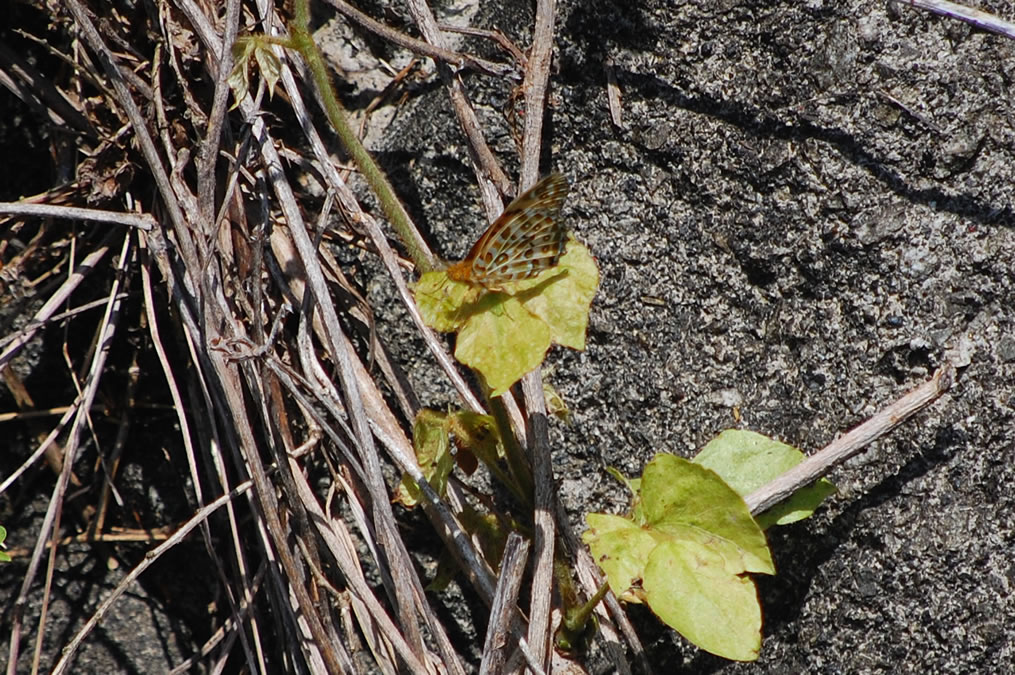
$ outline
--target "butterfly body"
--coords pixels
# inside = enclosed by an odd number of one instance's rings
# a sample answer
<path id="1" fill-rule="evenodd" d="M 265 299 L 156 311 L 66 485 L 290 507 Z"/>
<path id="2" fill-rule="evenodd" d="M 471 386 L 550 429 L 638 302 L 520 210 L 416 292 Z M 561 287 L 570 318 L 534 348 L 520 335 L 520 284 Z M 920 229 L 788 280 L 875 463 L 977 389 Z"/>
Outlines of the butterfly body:
<path id="1" fill-rule="evenodd" d="M 451 280 L 479 285 L 494 291 L 502 290 L 504 284 L 530 278 L 557 264 L 564 252 L 568 232 L 559 221 L 559 213 L 569 190 L 568 182 L 561 173 L 553 173 L 539 181 L 534 186 L 511 202 L 474 245 L 465 259 L 448 267 L 446 273 Z"/>

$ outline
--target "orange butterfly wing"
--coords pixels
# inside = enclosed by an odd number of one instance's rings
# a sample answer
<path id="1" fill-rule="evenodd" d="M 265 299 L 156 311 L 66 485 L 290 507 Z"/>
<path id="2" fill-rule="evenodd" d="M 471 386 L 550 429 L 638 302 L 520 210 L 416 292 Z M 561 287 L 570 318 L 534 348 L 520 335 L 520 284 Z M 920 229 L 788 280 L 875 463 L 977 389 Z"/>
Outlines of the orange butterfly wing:
<path id="1" fill-rule="evenodd" d="M 566 243 L 567 230 L 559 223 L 559 213 L 569 190 L 568 182 L 561 173 L 553 173 L 540 181 L 513 201 L 476 242 L 464 260 L 447 268 L 447 276 L 456 281 L 475 283 L 494 290 L 504 283 L 530 278 L 555 265 L 563 254 Z"/>

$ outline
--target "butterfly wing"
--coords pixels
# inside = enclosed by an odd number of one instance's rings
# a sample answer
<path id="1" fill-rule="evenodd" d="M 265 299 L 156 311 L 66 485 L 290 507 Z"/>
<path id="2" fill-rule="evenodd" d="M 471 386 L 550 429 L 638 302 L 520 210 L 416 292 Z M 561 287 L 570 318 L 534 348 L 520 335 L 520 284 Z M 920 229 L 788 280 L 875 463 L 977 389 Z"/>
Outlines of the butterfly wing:
<path id="1" fill-rule="evenodd" d="M 470 279 L 485 286 L 495 285 L 531 277 L 556 264 L 563 253 L 566 243 L 566 229 L 559 221 L 559 213 L 569 190 L 568 182 L 560 172 L 546 177 L 513 201 L 475 244 L 464 262 L 470 266 Z"/>

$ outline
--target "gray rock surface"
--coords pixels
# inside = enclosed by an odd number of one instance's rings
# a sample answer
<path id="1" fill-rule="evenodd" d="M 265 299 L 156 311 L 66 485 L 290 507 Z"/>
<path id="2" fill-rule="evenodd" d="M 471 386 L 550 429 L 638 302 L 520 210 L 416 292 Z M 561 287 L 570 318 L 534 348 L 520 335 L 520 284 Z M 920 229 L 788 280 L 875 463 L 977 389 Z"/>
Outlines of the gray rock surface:
<path id="1" fill-rule="evenodd" d="M 725 427 L 751 428 L 813 452 L 921 382 L 952 352 L 963 355 L 958 384 L 933 407 L 831 475 L 841 491 L 814 518 L 770 534 L 779 576 L 760 580 L 766 636 L 758 664 L 734 665 L 699 653 L 639 609 L 633 611 L 660 672 L 1001 672 L 1015 663 L 1013 544 L 1015 539 L 1013 296 L 1015 155 L 1010 83 L 1015 75 L 1015 46 L 1009 40 L 907 7 L 864 3 L 618 3 L 597 0 L 562 3 L 543 169 L 564 171 L 574 186 L 564 216 L 601 265 L 602 287 L 593 307 L 586 352 L 551 351 L 552 380 L 572 409 L 574 425 L 553 427 L 555 469 L 561 495 L 579 530 L 587 510 L 623 510 L 627 496 L 602 470 L 607 465 L 635 475 L 655 452 L 690 455 Z M 403 106 L 379 145 L 419 191 L 417 211 L 443 256 L 460 257 L 484 227 L 475 190 L 460 188 L 471 181 L 463 140 L 439 90 Z M 501 114 L 511 90 L 471 75 L 468 85 L 508 165 L 515 156 Z M 419 349 L 401 355 L 420 391 L 434 391 L 429 406 L 449 400 Z M 623 99 L 623 127 L 610 123 L 603 63 L 612 60 Z M 531 16 L 480 16 L 526 45 Z M 378 303 L 391 292 L 380 282 L 370 290 Z M 390 337 L 402 331 L 395 319 L 386 326 Z"/>

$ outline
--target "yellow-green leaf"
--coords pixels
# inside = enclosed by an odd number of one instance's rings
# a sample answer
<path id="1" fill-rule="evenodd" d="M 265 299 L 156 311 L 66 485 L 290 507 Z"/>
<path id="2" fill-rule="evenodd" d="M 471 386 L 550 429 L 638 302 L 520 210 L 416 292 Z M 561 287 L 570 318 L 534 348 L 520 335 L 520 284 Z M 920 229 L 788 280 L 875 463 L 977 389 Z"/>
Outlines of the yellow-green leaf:
<path id="1" fill-rule="evenodd" d="M 432 271 L 424 273 L 414 286 L 414 295 L 422 317 L 427 325 L 440 332 L 453 332 L 462 327 L 471 315 L 483 309 L 476 301 L 483 295 L 482 289 L 475 288 L 465 283 L 451 281 L 444 271 Z"/>
<path id="2" fill-rule="evenodd" d="M 267 85 L 269 93 L 269 97 L 273 97 L 274 90 L 281 73 L 281 64 L 280 60 L 269 43 L 258 40 L 254 55 L 259 67 L 261 74 Z"/>
<path id="3" fill-rule="evenodd" d="M 248 72 L 249 60 L 254 48 L 254 40 L 249 37 L 238 37 L 232 47 L 232 51 L 234 62 L 233 67 L 227 79 L 228 84 L 233 92 L 235 101 L 233 107 L 237 107 L 240 101 L 247 96 L 249 89 L 249 77 Z"/>
<path id="4" fill-rule="evenodd" d="M 417 415 L 413 425 L 413 445 L 417 461 L 424 476 L 438 494 L 444 494 L 448 477 L 454 465 L 454 460 L 451 454 L 446 426 L 447 414 L 423 408 Z M 419 486 L 411 476 L 404 474 L 400 483 L 395 500 L 407 508 L 413 508 L 422 498 Z"/>
<path id="5" fill-rule="evenodd" d="M 598 266 L 586 247 L 573 239 L 568 242 L 566 252 L 557 266 L 532 280 L 520 282 L 518 295 L 528 310 L 543 320 L 550 329 L 552 342 L 578 350 L 584 350 L 587 325 L 591 303 L 599 283 Z M 538 293 L 530 296 L 526 291 L 537 286 L 545 276 L 553 280 Z M 561 276 L 555 278 L 553 272 Z"/>
<path id="6" fill-rule="evenodd" d="M 748 577 L 731 573 L 725 566 L 725 559 L 715 550 L 675 538 L 661 543 L 649 555 L 645 566 L 643 584 L 645 595 L 653 612 L 700 648 L 728 659 L 743 661 L 757 660 L 760 651 L 761 637 L 761 611 L 754 582 Z"/>
<path id="7" fill-rule="evenodd" d="M 443 332 L 458 331 L 455 358 L 479 372 L 495 396 L 503 394 L 526 373 L 540 364 L 552 342 L 578 349 L 584 349 L 589 308 L 598 283 L 598 268 L 585 246 L 572 239 L 568 243 L 566 252 L 557 265 L 530 279 L 509 284 L 501 291 L 491 291 L 479 285 L 451 281 L 443 271 L 425 273 L 415 287 L 415 296 L 423 318 L 430 327 Z"/>
<path id="8" fill-rule="evenodd" d="M 713 471 L 677 456 L 661 453 L 648 463 L 643 473 L 641 489 L 642 507 L 648 525 L 669 532 L 680 530 L 682 538 L 692 538 L 691 532 L 702 533 L 703 543 L 707 540 L 727 558 L 741 560 L 732 564 L 740 571 L 774 574 L 774 567 L 764 534 L 755 522 L 741 497 Z"/>
<path id="9" fill-rule="evenodd" d="M 449 415 L 447 427 L 457 437 L 459 447 L 466 448 L 478 457 L 487 465 L 494 465 L 503 455 L 499 434 L 493 416 L 480 414 L 470 411 L 462 410 Z"/>
<path id="10" fill-rule="evenodd" d="M 713 471 L 673 455 L 659 454 L 647 465 L 639 486 L 640 506 L 630 518 L 600 514 L 587 514 L 589 529 L 583 537 L 613 588 L 623 600 L 644 602 L 663 620 L 701 648 L 730 659 L 756 660 L 761 640 L 761 614 L 754 583 L 746 573 L 774 573 L 764 534 L 750 515 L 742 499 Z"/>
<path id="11" fill-rule="evenodd" d="M 503 299 L 498 308 L 499 312 L 483 311 L 473 315 L 459 332 L 456 343 L 455 356 L 458 360 L 479 372 L 483 377 L 493 396 L 501 396 L 525 374 L 541 363 L 550 345 L 550 330 L 545 323 L 528 312 L 516 298 L 496 293 Z"/>
<path id="12" fill-rule="evenodd" d="M 623 601 L 641 603 L 640 591 L 637 587 L 644 573 L 644 564 L 658 543 L 650 533 L 626 518 L 608 514 L 589 513 L 586 517 L 589 528 L 582 536 L 583 540 L 590 548 L 596 562 L 606 575 L 612 591 Z"/>
<path id="13" fill-rule="evenodd" d="M 571 412 L 563 398 L 557 390 L 546 380 L 546 370 L 543 373 L 543 390 L 547 413 L 555 417 L 563 422 L 568 426 L 571 422 Z"/>
<path id="14" fill-rule="evenodd" d="M 718 473 L 737 493 L 744 497 L 798 464 L 806 457 L 799 449 L 752 431 L 742 430 L 725 430 L 705 446 L 693 461 Z M 813 485 L 800 489 L 789 498 L 757 517 L 759 524 L 766 529 L 772 525 L 785 525 L 809 517 L 824 499 L 835 492 L 835 485 L 825 479 L 821 479 Z"/>

